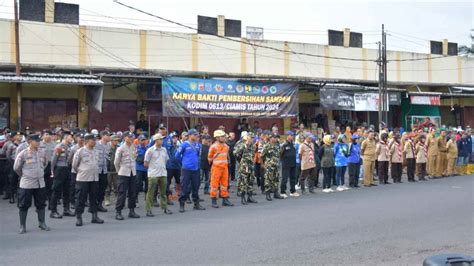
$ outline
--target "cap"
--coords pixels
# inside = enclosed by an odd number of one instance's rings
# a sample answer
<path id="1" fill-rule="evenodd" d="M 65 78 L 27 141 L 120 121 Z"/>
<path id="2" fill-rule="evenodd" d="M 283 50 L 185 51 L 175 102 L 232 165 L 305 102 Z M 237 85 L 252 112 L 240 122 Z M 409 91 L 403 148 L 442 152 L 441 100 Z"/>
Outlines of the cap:
<path id="1" fill-rule="evenodd" d="M 295 136 L 295 133 L 293 131 L 289 130 L 288 132 L 287 130 L 287 135 Z"/>
<path id="2" fill-rule="evenodd" d="M 142 134 L 140 136 L 139 134 L 138 140 L 140 141 L 145 140 L 148 138 L 144 135 Z"/>
<path id="3" fill-rule="evenodd" d="M 48 129 L 44 129 L 42 132 L 43 134 L 47 134 L 52 135 L 52 131 Z"/>
<path id="4" fill-rule="evenodd" d="M 265 130 L 261 133 L 264 135 L 271 135 L 272 134 L 270 130 Z"/>
<path id="5" fill-rule="evenodd" d="M 222 130 L 217 130 L 215 131 L 214 132 L 214 137 L 222 137 L 226 135 L 226 133 Z"/>
<path id="6" fill-rule="evenodd" d="M 190 135 L 198 135 L 198 131 L 197 133 L 196 129 L 191 129 L 187 132 L 189 136 Z"/>
<path id="7" fill-rule="evenodd" d="M 28 136 L 28 139 L 31 141 L 41 141 L 40 135 L 38 134 L 32 134 Z"/>
<path id="8" fill-rule="evenodd" d="M 181 135 L 182 137 L 190 135 L 187 133 L 189 132 L 184 131 L 181 133 Z"/>
<path id="9" fill-rule="evenodd" d="M 90 133 L 96 135 L 100 134 L 98 133 L 100 132 L 96 129 L 92 129 Z"/>
<path id="10" fill-rule="evenodd" d="M 155 140 L 155 141 L 160 139 L 164 139 L 166 137 L 164 136 L 159 133 L 158 133 L 153 136 L 153 140 Z"/>
<path id="11" fill-rule="evenodd" d="M 358 134 L 353 134 L 352 137 L 353 140 L 355 140 L 360 138 Z"/>
<path id="12" fill-rule="evenodd" d="M 241 134 L 242 139 L 243 138 L 247 135 L 248 135 L 248 132 L 246 131 L 242 131 Z"/>
<path id="13" fill-rule="evenodd" d="M 74 138 L 75 138 L 79 137 L 83 139 L 84 138 L 84 134 L 80 132 L 78 132 L 74 134 Z"/>
<path id="14" fill-rule="evenodd" d="M 312 134 L 308 132 L 306 132 L 306 134 L 305 132 L 303 136 L 306 138 L 311 138 Z"/>
<path id="15" fill-rule="evenodd" d="M 111 136 L 111 140 L 114 141 L 120 141 L 121 139 L 119 136 L 114 134 L 114 135 Z"/>
<path id="16" fill-rule="evenodd" d="M 89 140 L 96 139 L 96 136 L 94 134 L 88 133 L 86 134 L 85 134 L 84 138 L 85 140 Z"/>
<path id="17" fill-rule="evenodd" d="M 126 132 L 123 132 L 122 136 L 125 137 L 135 138 L 135 135 L 133 133 L 129 131 L 124 131 Z"/>
<path id="18" fill-rule="evenodd" d="M 169 135 L 171 138 L 178 137 L 178 134 L 175 132 L 173 132 L 170 134 Z"/>
<path id="19" fill-rule="evenodd" d="M 68 131 L 69 130 L 65 130 L 61 132 L 61 135 L 64 136 L 68 135 L 72 135 L 72 132 Z"/>

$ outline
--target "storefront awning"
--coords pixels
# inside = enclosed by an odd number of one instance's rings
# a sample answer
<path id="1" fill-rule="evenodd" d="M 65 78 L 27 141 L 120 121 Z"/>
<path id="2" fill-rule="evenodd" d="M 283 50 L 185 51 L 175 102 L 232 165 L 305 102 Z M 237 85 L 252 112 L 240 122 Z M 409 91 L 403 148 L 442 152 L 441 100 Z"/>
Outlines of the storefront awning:
<path id="1" fill-rule="evenodd" d="M 0 72 L 0 83 L 28 83 L 37 84 L 41 83 L 46 84 L 76 85 L 93 86 L 103 86 L 104 82 L 98 77 L 93 75 L 77 74 L 66 74 L 44 73 L 23 73 L 19 76 L 16 76 L 15 73 L 7 72 Z"/>

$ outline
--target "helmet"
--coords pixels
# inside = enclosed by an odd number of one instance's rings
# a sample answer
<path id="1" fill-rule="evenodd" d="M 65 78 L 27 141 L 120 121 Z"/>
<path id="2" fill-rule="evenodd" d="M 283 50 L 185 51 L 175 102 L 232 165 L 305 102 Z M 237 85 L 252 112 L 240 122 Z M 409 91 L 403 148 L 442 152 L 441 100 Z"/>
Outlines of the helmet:
<path id="1" fill-rule="evenodd" d="M 214 137 L 222 137 L 226 135 L 226 133 L 222 130 L 217 130 L 215 131 L 214 132 Z"/>

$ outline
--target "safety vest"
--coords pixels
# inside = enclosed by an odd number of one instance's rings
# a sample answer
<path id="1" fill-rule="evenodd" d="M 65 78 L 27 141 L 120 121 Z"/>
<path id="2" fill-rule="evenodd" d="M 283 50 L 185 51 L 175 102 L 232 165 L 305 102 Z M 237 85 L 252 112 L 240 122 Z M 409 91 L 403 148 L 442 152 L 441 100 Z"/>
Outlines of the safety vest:
<path id="1" fill-rule="evenodd" d="M 226 167 L 228 166 L 228 164 L 229 146 L 224 143 L 215 142 L 209 149 L 208 158 L 210 162 L 212 162 L 212 166 Z"/>

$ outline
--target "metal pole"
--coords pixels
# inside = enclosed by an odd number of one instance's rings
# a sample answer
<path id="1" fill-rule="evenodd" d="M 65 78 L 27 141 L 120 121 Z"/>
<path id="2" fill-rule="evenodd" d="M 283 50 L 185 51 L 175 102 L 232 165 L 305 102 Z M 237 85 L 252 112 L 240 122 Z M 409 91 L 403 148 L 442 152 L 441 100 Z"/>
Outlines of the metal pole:
<path id="1" fill-rule="evenodd" d="M 16 75 L 18 78 L 21 74 L 20 55 L 19 32 L 19 28 L 18 7 L 17 0 L 14 0 L 14 17 L 15 23 L 14 21 L 15 37 L 15 52 L 16 58 L 15 56 Z M 16 83 L 17 106 L 17 124 L 18 130 L 21 130 L 22 126 L 21 121 L 22 123 L 22 118 L 21 120 L 22 114 L 22 84 L 19 82 Z"/>
<path id="2" fill-rule="evenodd" d="M 257 58 L 256 53 L 257 47 L 255 46 L 253 46 L 254 52 L 254 75 L 258 74 L 257 73 Z"/>
<path id="3" fill-rule="evenodd" d="M 388 117 L 389 105 L 388 101 L 387 80 L 387 48 L 386 37 L 386 33 L 384 29 L 384 24 L 382 24 L 383 38 L 383 75 L 384 73 L 383 82 L 383 88 L 384 94 L 383 98 L 384 104 L 384 121 L 388 127 Z"/>
<path id="4" fill-rule="evenodd" d="M 378 74 L 379 81 L 378 86 L 379 84 L 379 99 L 378 118 L 379 122 L 378 120 L 379 126 L 378 124 L 379 131 L 381 130 L 380 126 L 382 119 L 382 85 L 382 72 L 381 74 L 382 69 L 381 62 L 381 42 L 378 42 L 379 45 L 378 50 L 378 58 L 377 62 L 379 69 L 379 76 Z"/>

